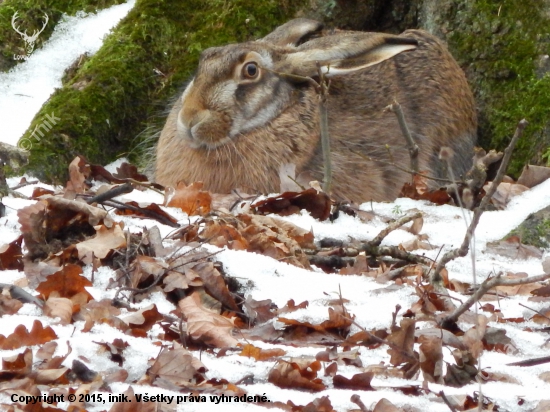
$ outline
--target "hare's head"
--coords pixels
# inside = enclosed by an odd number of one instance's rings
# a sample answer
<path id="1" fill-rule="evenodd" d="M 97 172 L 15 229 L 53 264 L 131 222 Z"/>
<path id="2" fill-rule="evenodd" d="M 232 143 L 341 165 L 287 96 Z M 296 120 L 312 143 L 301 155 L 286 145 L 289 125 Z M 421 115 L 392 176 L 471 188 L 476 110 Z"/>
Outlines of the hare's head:
<path id="1" fill-rule="evenodd" d="M 225 144 L 252 130 L 263 127 L 279 116 L 294 100 L 298 84 L 306 84 L 309 78 L 317 78 L 319 70 L 328 77 L 346 74 L 378 63 L 404 51 L 414 49 L 417 43 L 414 39 L 377 33 L 348 32 L 322 33 L 322 25 L 316 21 L 297 19 L 283 25 L 261 40 L 207 49 L 201 55 L 197 73 L 182 95 L 182 107 L 177 117 L 176 137 L 187 141 L 190 147 L 212 149 Z"/>

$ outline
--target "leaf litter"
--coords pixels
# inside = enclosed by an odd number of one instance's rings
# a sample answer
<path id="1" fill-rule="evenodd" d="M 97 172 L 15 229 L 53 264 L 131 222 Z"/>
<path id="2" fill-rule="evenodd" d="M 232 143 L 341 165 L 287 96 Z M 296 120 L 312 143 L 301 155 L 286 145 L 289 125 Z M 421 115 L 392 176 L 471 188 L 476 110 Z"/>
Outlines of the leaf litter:
<path id="1" fill-rule="evenodd" d="M 449 410 L 441 394 L 459 411 L 478 407 L 476 375 L 482 378 L 485 410 L 532 410 L 545 404 L 550 389 L 541 358 L 548 346 L 547 281 L 521 286 L 497 286 L 479 301 L 483 316 L 467 310 L 452 329 L 440 329 L 438 319 L 451 308 L 427 281 L 427 269 L 421 264 L 366 254 L 364 244 L 372 240 L 401 215 L 422 212 L 407 230 L 405 226 L 386 231 L 379 244 L 435 260 L 438 254 L 461 243 L 465 229 L 461 212 L 441 193 L 429 194 L 417 180 L 411 199 L 401 198 L 392 204 L 377 203 L 346 207 L 331 204 L 329 197 L 312 189 L 257 199 L 210 194 L 199 184 L 181 185 L 171 191 L 150 183 L 131 165 L 122 162 L 113 173 L 78 156 L 69 167 L 70 179 L 65 188 L 29 184 L 18 190 L 30 199 L 3 198 L 10 210 L 2 223 L 7 229 L 0 248 L 0 268 L 13 279 L 0 296 L 2 367 L 0 375 L 0 403 L 11 409 L 10 394 L 107 394 L 188 396 L 177 410 L 228 410 L 351 411 L 364 404 L 371 410 Z M 541 183 L 531 189 L 502 186 L 502 196 L 496 198 L 495 211 L 484 214 L 476 232 L 477 273 L 483 279 L 501 272 L 507 280 L 544 273 L 549 251 L 529 249 L 514 239 L 500 239 L 530 213 L 549 204 L 550 181 L 541 182 L 538 174 L 522 180 Z M 473 286 L 467 257 L 449 262 L 443 282 L 451 299 L 466 301 Z M 152 404 L 115 402 L 60 402 L 43 410 L 149 410 Z M 209 396 L 264 396 L 271 402 L 212 403 Z M 175 405 L 159 402 L 156 410 L 176 410 Z M 482 354 L 482 371 L 476 368 Z"/>

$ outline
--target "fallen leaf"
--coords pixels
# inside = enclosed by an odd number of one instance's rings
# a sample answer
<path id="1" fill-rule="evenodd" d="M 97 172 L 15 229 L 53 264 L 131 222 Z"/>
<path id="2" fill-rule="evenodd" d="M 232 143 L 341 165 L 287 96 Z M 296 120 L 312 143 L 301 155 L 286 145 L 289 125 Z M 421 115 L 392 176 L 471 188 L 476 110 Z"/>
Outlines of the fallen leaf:
<path id="1" fill-rule="evenodd" d="M 202 190 L 203 186 L 203 182 L 195 182 L 188 186 L 183 182 L 179 182 L 175 189 L 175 193 L 166 206 L 180 208 L 185 213 L 189 215 L 199 215 L 203 216 L 210 212 L 212 199 L 210 193 Z"/>
<path id="2" fill-rule="evenodd" d="M 53 297 L 53 292 L 52 294 L 45 303 L 43 310 L 45 315 L 54 318 L 60 318 L 62 324 L 66 325 L 71 323 L 73 311 L 73 302 L 67 298 Z"/>
<path id="3" fill-rule="evenodd" d="M 267 360 L 276 357 L 284 356 L 287 353 L 283 350 L 278 348 L 270 349 L 262 349 L 254 346 L 250 344 L 246 344 L 243 349 L 239 356 L 251 357 L 258 361 Z"/>
<path id="4" fill-rule="evenodd" d="M 299 362 L 289 362 L 282 360 L 278 360 L 271 370 L 268 376 L 268 381 L 281 388 L 304 389 L 314 391 L 320 391 L 326 389 L 326 388 L 321 379 L 317 378 L 317 373 L 320 369 L 321 365 L 319 361 L 315 361 L 311 362 L 307 360 L 303 359 Z"/>
<path id="5" fill-rule="evenodd" d="M 204 374 L 206 370 L 205 366 L 187 350 L 181 347 L 177 347 L 173 349 L 164 349 L 158 356 L 152 365 L 147 371 L 147 375 L 151 378 L 151 383 L 159 385 L 157 381 L 167 381 L 176 386 L 184 387 L 192 381 L 197 382 L 204 380 Z"/>
<path id="6" fill-rule="evenodd" d="M 85 287 L 93 285 L 86 277 L 81 276 L 82 270 L 80 266 L 71 264 L 67 264 L 59 271 L 47 277 L 45 281 L 39 284 L 36 290 L 46 298 L 48 298 L 52 292 L 58 292 L 60 297 L 70 298 L 79 293 L 84 293 L 88 297 L 88 301 L 94 298 L 86 291 Z"/>
<path id="7" fill-rule="evenodd" d="M 44 328 L 41 322 L 37 320 L 34 320 L 32 329 L 29 332 L 24 325 L 18 325 L 13 333 L 7 337 L 0 335 L 0 349 L 7 350 L 16 349 L 25 346 L 31 346 L 43 344 L 57 338 L 57 336 L 50 326 Z"/>
<path id="8" fill-rule="evenodd" d="M 237 346 L 238 342 L 231 334 L 235 326 L 230 320 L 204 307 L 201 302 L 198 292 L 193 292 L 192 294 L 179 301 L 178 305 L 187 321 L 187 332 L 194 340 L 203 342 L 210 346 L 221 347 L 232 347 Z"/>
<path id="9" fill-rule="evenodd" d="M 80 260 L 81 259 L 86 263 L 91 263 L 92 255 L 100 259 L 104 259 L 112 250 L 126 247 L 126 238 L 119 223 L 113 224 L 111 228 L 101 225 L 94 228 L 97 231 L 95 236 L 84 241 L 76 244 Z"/>
<path id="10" fill-rule="evenodd" d="M 350 380 L 340 375 L 333 376 L 333 383 L 335 388 L 343 389 L 358 390 L 375 390 L 371 385 L 371 381 L 374 375 L 372 372 L 354 374 Z"/>

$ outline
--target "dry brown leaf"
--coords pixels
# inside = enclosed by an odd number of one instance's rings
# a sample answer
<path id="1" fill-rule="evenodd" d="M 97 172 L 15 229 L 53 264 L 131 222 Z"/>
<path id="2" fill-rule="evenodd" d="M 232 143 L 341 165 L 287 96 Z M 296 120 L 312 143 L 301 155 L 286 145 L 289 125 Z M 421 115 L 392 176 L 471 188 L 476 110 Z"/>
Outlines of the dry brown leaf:
<path id="1" fill-rule="evenodd" d="M 420 344 L 419 351 L 419 355 L 420 367 L 423 373 L 424 379 L 429 382 L 443 384 L 443 362 L 442 343 L 442 339 L 435 336 L 421 335 L 418 339 Z"/>
<path id="2" fill-rule="evenodd" d="M 399 409 L 388 400 L 384 398 L 383 398 L 378 401 L 373 410 L 373 412 L 402 412 L 402 409 Z"/>
<path id="3" fill-rule="evenodd" d="M 23 376 L 28 374 L 32 371 L 33 359 L 32 351 L 30 348 L 26 348 L 23 352 L 16 355 L 11 356 L 2 358 L 2 371 L 9 371 Z"/>
<path id="4" fill-rule="evenodd" d="M 504 210 L 511 199 L 530 189 L 528 187 L 517 183 L 501 182 L 498 187 L 496 191 L 491 199 L 491 203 L 499 210 Z M 488 183 L 482 188 L 487 192 L 492 182 L 486 182 Z"/>
<path id="5" fill-rule="evenodd" d="M 180 208 L 181 210 L 189 215 L 205 215 L 210 212 L 212 199 L 210 193 L 202 190 L 203 186 L 203 182 L 195 182 L 188 186 L 187 186 L 182 182 L 180 182 L 175 189 L 175 193 L 166 206 Z"/>
<path id="6" fill-rule="evenodd" d="M 238 342 L 231 334 L 235 326 L 230 320 L 204 307 L 201 302 L 198 292 L 193 292 L 192 294 L 179 301 L 178 305 L 187 321 L 187 332 L 194 340 L 202 342 L 210 346 L 220 347 L 232 347 L 237 346 Z"/>
<path id="7" fill-rule="evenodd" d="M 89 188 L 87 184 L 85 183 L 86 179 L 90 174 L 90 167 L 86 160 L 81 156 L 77 156 L 69 165 L 69 176 L 70 180 L 66 183 L 66 190 L 77 194 L 81 194 L 86 192 Z"/>
<path id="8" fill-rule="evenodd" d="M 37 371 L 35 377 L 36 383 L 44 385 L 65 385 L 69 383 L 69 380 L 67 376 L 69 369 L 65 367 L 61 368 L 55 369 L 42 369 Z"/>
<path id="9" fill-rule="evenodd" d="M 289 362 L 282 360 L 277 361 L 276 365 L 271 370 L 268 377 L 268 381 L 281 388 L 302 389 L 314 391 L 320 391 L 326 389 L 326 388 L 321 379 L 317 378 L 317 372 L 321 369 L 321 365 L 319 361 L 315 361 L 311 362 L 306 359 L 300 359 L 299 361 Z"/>
<path id="10" fill-rule="evenodd" d="M 221 302 L 226 307 L 236 312 L 240 311 L 227 287 L 226 283 L 220 272 L 215 268 L 213 262 L 200 262 L 189 268 L 199 275 L 204 284 L 205 289 L 215 298 Z"/>
<path id="11" fill-rule="evenodd" d="M 204 374 L 206 370 L 205 366 L 187 350 L 181 347 L 177 347 L 173 349 L 164 349 L 159 355 L 147 372 L 147 374 L 151 379 L 151 383 L 158 385 L 157 380 L 162 381 L 167 381 L 176 386 L 180 386 L 184 387 L 192 381 L 196 382 L 204 380 Z"/>
<path id="12" fill-rule="evenodd" d="M 243 305 L 244 310 L 253 324 L 258 323 L 262 323 L 268 321 L 276 316 L 275 309 L 276 307 L 273 302 L 269 299 L 258 301 L 254 300 L 249 293 Z"/>
<path id="13" fill-rule="evenodd" d="M 262 349 L 254 346 L 250 344 L 246 344 L 243 348 L 242 352 L 239 354 L 240 356 L 251 357 L 259 361 L 267 360 L 276 357 L 283 356 L 287 353 L 285 351 L 279 348 L 269 349 Z"/>
<path id="14" fill-rule="evenodd" d="M 1 293 L 0 298 L 0 317 L 7 314 L 12 315 L 18 312 L 23 305 L 21 301 L 12 298 Z"/>
<path id="15" fill-rule="evenodd" d="M 371 385 L 371 381 L 374 375 L 372 372 L 366 372 L 353 375 L 351 379 L 346 378 L 340 375 L 333 376 L 333 384 L 335 388 L 343 389 L 358 390 L 375 390 Z"/>
<path id="16" fill-rule="evenodd" d="M 45 281 L 39 284 L 36 290 L 47 298 L 49 297 L 52 292 L 58 292 L 60 297 L 70 298 L 79 293 L 84 293 L 88 297 L 88 301 L 94 298 L 86 291 L 85 287 L 93 285 L 86 277 L 81 276 L 82 270 L 80 266 L 71 264 L 67 264 L 59 271 L 47 277 Z"/>
<path id="17" fill-rule="evenodd" d="M 533 165 L 526 165 L 523 169 L 521 174 L 518 179 L 517 183 L 531 188 L 541 183 L 550 178 L 550 168 L 548 167 Z"/>
<path id="18" fill-rule="evenodd" d="M 109 351 L 111 361 L 118 363 L 121 368 L 124 361 L 122 354 L 125 348 L 126 348 L 130 345 L 121 339 L 117 338 L 110 342 L 94 342 Z"/>
<path id="19" fill-rule="evenodd" d="M 37 320 L 34 320 L 32 329 L 28 331 L 25 326 L 21 325 L 17 326 L 12 334 L 7 337 L 0 335 L 0 349 L 7 350 L 16 349 L 25 346 L 32 346 L 46 343 L 57 338 L 57 336 L 50 326 L 44 328 L 41 322 Z"/>
<path id="20" fill-rule="evenodd" d="M 301 191 L 302 192 L 288 191 L 276 196 L 267 198 L 253 204 L 252 207 L 257 213 L 266 215 L 273 213 L 283 216 L 287 216 L 295 213 L 299 213 L 302 210 L 307 210 L 312 217 L 321 220 L 326 220 L 330 215 L 332 204 L 330 197 L 325 192 L 319 192 L 313 188 Z"/>
<path id="21" fill-rule="evenodd" d="M 403 353 L 404 352 L 414 357 L 413 347 L 414 347 L 415 319 L 411 319 L 405 318 L 401 320 L 399 328 L 388 336 L 387 340 L 395 345 L 403 351 L 391 348 L 386 351 L 391 355 L 390 362 L 392 365 L 397 366 L 406 363 L 410 363 L 411 359 L 405 356 Z"/>
<path id="22" fill-rule="evenodd" d="M 462 338 L 465 345 L 468 349 L 473 358 L 478 359 L 481 354 L 483 350 L 483 343 L 482 341 L 485 335 L 487 328 L 487 324 L 489 320 L 486 316 L 482 315 L 477 315 L 477 326 L 472 327 L 466 332 Z"/>
<path id="23" fill-rule="evenodd" d="M 23 256 L 21 245 L 24 236 L 19 236 L 17 239 L 8 244 L 0 245 L 0 270 L 17 270 L 22 271 L 24 266 L 22 258 Z"/>
<path id="24" fill-rule="evenodd" d="M 123 232 L 122 228 L 119 223 L 115 223 L 110 229 L 103 225 L 94 227 L 97 236 L 76 244 L 79 258 L 83 260 L 86 263 L 91 263 L 92 255 L 100 259 L 104 259 L 112 250 L 120 248 L 126 247 L 126 237 Z"/>
<path id="25" fill-rule="evenodd" d="M 61 324 L 70 324 L 72 319 L 73 309 L 73 303 L 70 299 L 66 298 L 54 297 L 52 293 L 45 303 L 43 309 L 44 315 L 54 318 L 59 317 L 61 321 Z"/>
<path id="26" fill-rule="evenodd" d="M 128 324 L 132 330 L 133 336 L 142 337 L 146 337 L 148 332 L 154 324 L 163 319 L 163 316 L 159 313 L 155 303 L 148 306 L 137 311 L 121 317 L 121 320 Z"/>

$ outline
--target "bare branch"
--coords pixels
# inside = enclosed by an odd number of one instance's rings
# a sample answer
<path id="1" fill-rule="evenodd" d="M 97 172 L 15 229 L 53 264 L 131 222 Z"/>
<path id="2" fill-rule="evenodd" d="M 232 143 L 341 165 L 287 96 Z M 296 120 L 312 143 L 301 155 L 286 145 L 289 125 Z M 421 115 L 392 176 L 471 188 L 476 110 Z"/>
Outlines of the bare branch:
<path id="1" fill-rule="evenodd" d="M 418 212 L 411 215 L 403 217 L 388 224 L 386 228 L 379 232 L 379 233 L 372 241 L 368 242 L 372 246 L 379 246 L 383 240 L 388 234 L 404 225 L 409 222 L 422 217 L 422 212 Z"/>
<path id="2" fill-rule="evenodd" d="M 514 286 L 538 282 L 550 279 L 550 273 L 540 275 L 519 279 L 502 279 L 500 274 L 493 278 L 488 278 L 480 284 L 477 290 L 461 305 L 450 315 L 446 316 L 441 320 L 440 324 L 444 324 L 456 322 L 461 315 L 477 302 L 491 289 L 498 286 Z"/>
<path id="3" fill-rule="evenodd" d="M 407 143 L 413 176 L 417 174 L 419 168 L 418 164 L 418 160 L 419 148 L 412 136 L 409 129 L 405 119 L 405 117 L 401 106 L 395 99 L 393 103 L 386 108 L 393 112 L 396 116 L 403 135 Z"/>
<path id="4" fill-rule="evenodd" d="M 514 135 L 507 148 L 505 149 L 503 159 L 497 174 L 485 196 L 478 207 L 474 209 L 473 217 L 465 235 L 462 245 L 457 249 L 452 250 L 446 253 L 438 263 L 436 268 L 433 273 L 429 283 L 433 284 L 441 280 L 440 273 L 447 263 L 456 258 L 466 256 L 468 252 L 471 239 L 479 222 L 481 215 L 485 210 L 503 178 L 509 163 L 512 153 L 517 142 L 521 136 L 528 122 L 523 118 L 518 124 Z"/>

